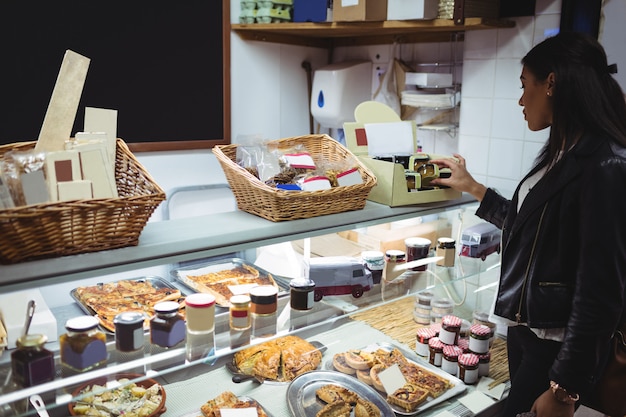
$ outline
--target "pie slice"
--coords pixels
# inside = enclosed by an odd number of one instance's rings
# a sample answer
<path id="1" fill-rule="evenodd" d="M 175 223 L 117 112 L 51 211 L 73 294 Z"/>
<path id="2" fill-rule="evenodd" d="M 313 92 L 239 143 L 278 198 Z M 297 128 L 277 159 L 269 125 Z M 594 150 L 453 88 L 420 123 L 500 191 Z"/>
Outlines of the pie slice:
<path id="1" fill-rule="evenodd" d="M 387 396 L 387 401 L 391 404 L 401 407 L 407 412 L 411 412 L 417 409 L 417 407 L 425 401 L 430 393 L 425 389 L 417 385 L 410 383 L 408 383 Z"/>

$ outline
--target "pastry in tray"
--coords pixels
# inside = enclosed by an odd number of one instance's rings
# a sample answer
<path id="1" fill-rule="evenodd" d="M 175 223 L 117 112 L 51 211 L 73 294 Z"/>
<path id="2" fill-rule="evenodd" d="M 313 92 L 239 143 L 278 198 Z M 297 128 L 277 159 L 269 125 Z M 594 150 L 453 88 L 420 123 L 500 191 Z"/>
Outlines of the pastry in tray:
<path id="1" fill-rule="evenodd" d="M 188 286 L 199 292 L 211 293 L 216 299 L 216 305 L 223 307 L 230 307 L 230 297 L 236 294 L 247 294 L 252 286 L 263 285 L 271 285 L 278 288 L 275 280 L 273 276 L 248 263 L 238 261 L 222 265 L 217 264 L 204 268 L 200 268 L 193 270 L 179 270 L 177 273 L 178 279 Z"/>
<path id="2" fill-rule="evenodd" d="M 317 369 L 321 362 L 322 356 L 320 349 L 309 342 L 297 336 L 289 335 L 251 346 L 241 351 L 236 352 L 233 358 L 233 363 L 238 370 L 247 375 L 253 375 L 259 378 L 283 382 L 292 380 L 297 376 L 306 372 Z"/>
<path id="3" fill-rule="evenodd" d="M 408 412 L 412 412 L 429 398 L 437 398 L 454 386 L 449 380 L 408 359 L 400 350 L 395 347 L 391 349 L 379 348 L 372 351 L 352 349 L 345 352 L 338 353 L 333 356 L 332 364 L 334 369 L 345 374 L 354 375 L 361 381 L 371 385 L 379 391 L 385 392 L 378 374 L 393 365 L 397 365 L 408 383 L 393 393 L 386 393 L 388 403 L 397 406 Z"/>
<path id="4" fill-rule="evenodd" d="M 324 407 L 316 414 L 316 417 L 349 417 L 354 410 L 353 417 L 381 417 L 381 410 L 373 403 L 361 397 L 356 393 L 344 387 L 333 384 L 327 384 L 316 390 L 316 396 L 325 403 Z"/>
<path id="5" fill-rule="evenodd" d="M 148 328 L 148 319 L 154 315 L 154 305 L 163 301 L 177 301 L 181 299 L 182 295 L 180 290 L 171 286 L 165 280 L 154 278 L 141 278 L 124 280 L 87 286 L 78 287 L 72 290 L 72 295 L 78 303 L 90 313 L 98 318 L 102 327 L 111 332 L 115 331 L 114 320 L 116 315 L 123 312 L 134 311 L 140 312 L 146 316 L 146 322 L 144 327 Z"/>
<path id="6" fill-rule="evenodd" d="M 229 391 L 224 391 L 216 397 L 208 401 L 201 406 L 202 417 L 221 417 L 220 409 L 227 409 L 256 408 L 258 417 L 268 417 L 268 415 L 261 405 L 256 401 L 250 398 L 246 397 L 239 398 L 233 393 Z"/>

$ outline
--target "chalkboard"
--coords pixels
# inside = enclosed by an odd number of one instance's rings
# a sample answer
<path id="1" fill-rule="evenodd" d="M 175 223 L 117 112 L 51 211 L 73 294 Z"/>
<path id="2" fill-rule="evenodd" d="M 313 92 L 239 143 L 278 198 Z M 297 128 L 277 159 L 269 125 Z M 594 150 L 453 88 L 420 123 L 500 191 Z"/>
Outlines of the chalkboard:
<path id="1" fill-rule="evenodd" d="M 229 36 L 223 36 L 222 12 L 225 2 L 212 0 L 147 1 L 143 0 L 68 1 L 6 0 L 0 6 L 0 42 L 2 54 L 0 61 L 0 144 L 37 139 L 65 51 L 70 49 L 91 59 L 72 134 L 83 129 L 85 106 L 118 110 L 118 136 L 130 143 L 167 144 L 176 149 L 176 143 L 195 144 L 202 148 L 225 142 L 224 95 L 230 91 L 224 85 L 223 62 Z"/>

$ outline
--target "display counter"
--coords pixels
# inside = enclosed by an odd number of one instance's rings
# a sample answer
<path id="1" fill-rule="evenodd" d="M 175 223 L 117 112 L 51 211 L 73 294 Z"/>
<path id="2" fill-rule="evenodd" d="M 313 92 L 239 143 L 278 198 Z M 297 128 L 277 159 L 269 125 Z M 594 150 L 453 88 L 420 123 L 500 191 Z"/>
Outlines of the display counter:
<path id="1" fill-rule="evenodd" d="M 332 370 L 329 361 L 334 353 L 361 348 L 372 343 L 390 343 L 402 348 L 417 361 L 424 360 L 415 355 L 415 331 L 419 326 L 412 317 L 416 293 L 427 289 L 439 297 L 453 299 L 454 314 L 471 322 L 473 311 L 487 309 L 491 302 L 499 268 L 499 256 L 493 253 L 486 260 L 458 257 L 454 267 L 429 265 L 427 271 L 409 271 L 390 283 L 383 281 L 358 298 L 348 295 L 326 296 L 314 304 L 312 310 L 298 311 L 290 308 L 288 294 L 280 295 L 275 316 L 254 322 L 250 331 L 240 332 L 229 330 L 227 310 L 216 308 L 216 327 L 209 340 L 194 341 L 192 337 L 181 345 L 168 349 L 153 346 L 146 332 L 143 350 L 129 354 L 117 352 L 113 334 L 107 334 L 107 366 L 81 373 L 70 372 L 60 365 L 58 342 L 50 342 L 45 346 L 54 352 L 57 375 L 53 381 L 27 388 L 18 387 L 12 381 L 9 349 L 0 358 L 0 416 L 37 415 L 27 400 L 33 395 L 41 395 L 51 416 L 66 416 L 76 388 L 96 378 L 131 372 L 141 375 L 137 380 L 153 378 L 163 385 L 167 395 L 165 416 L 200 416 L 199 406 L 226 390 L 256 399 L 273 416 L 292 415 L 289 410 L 288 383 L 232 382 L 232 373 L 223 365 L 231 360 L 234 353 L 250 345 L 291 334 L 322 343 L 325 349 L 319 370 Z M 78 304 L 67 297 L 68 289 L 89 283 L 150 275 L 157 270 L 186 296 L 193 291 L 174 278 L 172 271 L 202 259 L 238 255 L 254 263 L 261 249 L 278 243 L 340 235 L 344 238 L 351 232 L 364 235 L 372 227 L 402 228 L 407 222 L 414 224 L 435 220 L 446 224 L 444 233 L 458 238 L 462 229 L 478 220 L 473 216 L 475 201 L 465 195 L 461 200 L 430 204 L 418 207 L 392 208 L 369 202 L 364 210 L 289 222 L 273 223 L 239 211 L 217 215 L 148 224 L 137 247 L 10 265 L 0 266 L 0 285 L 4 294 L 35 286 L 40 287 L 57 322 L 58 334 L 64 333 L 65 320 L 85 313 Z M 445 409 L 455 415 L 475 415 L 458 400 L 477 391 L 476 385 L 467 385 L 462 391 L 422 411 L 418 415 L 436 415 Z M 500 402 L 482 393 L 488 402 L 481 413 L 488 416 L 498 408 Z M 493 366 L 495 381 L 505 385 L 508 376 L 494 373 L 507 362 L 505 357 Z M 367 248 L 363 242 L 351 242 L 359 247 Z"/>

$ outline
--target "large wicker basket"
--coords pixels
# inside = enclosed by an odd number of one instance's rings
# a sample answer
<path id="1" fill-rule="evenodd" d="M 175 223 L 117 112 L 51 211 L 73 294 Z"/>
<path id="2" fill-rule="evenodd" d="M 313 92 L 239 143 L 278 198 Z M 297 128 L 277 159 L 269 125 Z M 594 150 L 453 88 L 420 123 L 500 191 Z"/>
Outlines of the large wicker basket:
<path id="1" fill-rule="evenodd" d="M 327 135 L 306 135 L 272 141 L 280 148 L 288 148 L 299 144 L 303 144 L 316 161 L 325 160 L 335 162 L 352 158 L 357 165 L 363 180 L 361 184 L 334 188 L 318 191 L 301 191 L 297 192 L 278 190 L 265 184 L 245 169 L 235 162 L 237 145 L 218 145 L 213 148 L 213 152 L 220 163 L 230 186 L 236 198 L 237 204 L 239 209 L 275 222 L 288 220 L 308 218 L 323 215 L 362 209 L 365 205 L 366 199 L 370 191 L 376 184 L 376 178 L 368 168 L 361 164 L 358 160 L 349 150 Z"/>
<path id="2" fill-rule="evenodd" d="M 139 236 L 153 212 L 165 198 L 165 194 L 136 159 L 122 140 L 117 139 L 115 172 L 118 194 L 118 198 L 83 200 L 38 204 L 0 210 L 0 263 L 6 264 L 41 258 L 69 255 L 137 245 Z M 22 142 L 0 146 L 0 157 L 10 150 L 31 150 L 36 142 Z"/>

